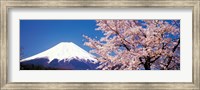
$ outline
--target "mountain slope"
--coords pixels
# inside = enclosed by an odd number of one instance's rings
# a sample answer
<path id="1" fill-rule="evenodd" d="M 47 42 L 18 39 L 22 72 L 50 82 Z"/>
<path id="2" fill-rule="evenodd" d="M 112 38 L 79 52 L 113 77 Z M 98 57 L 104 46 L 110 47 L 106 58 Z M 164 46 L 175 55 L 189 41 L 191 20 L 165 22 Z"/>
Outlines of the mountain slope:
<path id="1" fill-rule="evenodd" d="M 20 65 L 23 66 L 32 65 L 37 66 L 41 66 L 47 68 L 64 69 L 82 70 L 87 69 L 94 69 L 98 66 L 98 62 L 94 57 L 94 56 L 89 53 L 81 48 L 75 44 L 71 42 L 61 42 L 55 46 L 45 51 L 35 55 L 28 58 L 26 58 L 20 61 Z"/>

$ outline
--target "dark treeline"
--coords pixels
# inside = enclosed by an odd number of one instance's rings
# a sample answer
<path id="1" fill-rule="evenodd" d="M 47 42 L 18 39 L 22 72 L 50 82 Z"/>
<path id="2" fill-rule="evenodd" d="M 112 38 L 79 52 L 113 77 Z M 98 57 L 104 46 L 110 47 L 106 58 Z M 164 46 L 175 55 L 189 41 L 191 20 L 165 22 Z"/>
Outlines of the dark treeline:
<path id="1" fill-rule="evenodd" d="M 28 64 L 21 64 L 20 66 L 20 70 L 58 70 L 58 69 L 50 67 L 45 67 L 40 65 Z M 60 69 L 59 68 L 59 70 L 60 70 Z"/>

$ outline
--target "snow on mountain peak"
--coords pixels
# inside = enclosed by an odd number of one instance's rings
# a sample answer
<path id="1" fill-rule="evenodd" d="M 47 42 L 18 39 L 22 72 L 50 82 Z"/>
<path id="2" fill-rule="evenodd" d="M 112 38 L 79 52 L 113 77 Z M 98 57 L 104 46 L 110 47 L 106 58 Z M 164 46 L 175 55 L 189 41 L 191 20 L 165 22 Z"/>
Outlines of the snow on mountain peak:
<path id="1" fill-rule="evenodd" d="M 58 61 L 65 60 L 63 61 L 75 59 L 86 60 L 86 61 L 89 60 L 93 62 L 97 62 L 97 61 L 94 57 L 94 56 L 89 53 L 78 46 L 72 42 L 62 42 L 49 49 L 45 51 L 30 57 L 22 60 L 20 61 L 22 62 L 34 59 L 41 58 L 48 58 L 49 60 L 49 64 L 52 60 L 56 59 L 60 60 Z"/>

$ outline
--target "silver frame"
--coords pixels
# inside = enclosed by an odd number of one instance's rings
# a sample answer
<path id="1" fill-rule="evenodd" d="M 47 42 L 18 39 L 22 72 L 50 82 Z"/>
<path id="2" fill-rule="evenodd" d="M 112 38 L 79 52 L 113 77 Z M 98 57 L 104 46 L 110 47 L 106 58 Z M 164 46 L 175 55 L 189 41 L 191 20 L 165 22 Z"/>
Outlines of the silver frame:
<path id="1" fill-rule="evenodd" d="M 200 80 L 199 76 L 200 68 L 199 54 L 200 49 L 199 42 L 200 40 L 199 33 L 200 17 L 199 19 L 200 13 L 200 0 L 176 0 L 178 1 L 172 0 L 131 0 L 101 0 L 103 1 L 98 0 L 94 1 L 95 0 L 74 0 L 76 1 L 70 0 L 17 0 L 0 0 L 0 34 L 0 88 L 3 90 L 18 89 L 22 90 L 23 89 L 27 90 L 30 89 L 64 89 L 98 89 L 168 89 L 170 90 L 175 89 L 179 89 L 200 90 Z M 192 50 L 193 70 L 192 74 L 193 78 L 191 83 L 186 83 L 182 82 L 178 83 L 172 82 L 174 83 L 164 82 L 166 83 L 152 82 L 148 82 L 150 83 L 145 82 L 137 83 L 138 82 L 133 83 L 129 82 L 119 83 L 120 82 L 112 83 L 101 82 L 97 83 L 93 82 L 93 83 L 86 82 L 82 83 L 57 83 L 52 83 L 48 82 L 42 83 L 43 82 L 33 83 L 29 82 L 31 83 L 19 82 L 21 83 L 8 82 L 8 56 L 9 58 L 8 51 L 9 47 L 8 36 L 8 21 L 7 23 L 8 15 L 8 10 L 11 8 L 20 8 L 67 8 L 76 7 L 85 8 L 89 7 L 96 8 L 116 8 L 114 7 L 123 8 L 136 8 L 140 7 L 145 8 L 161 8 L 159 7 L 166 8 L 191 8 L 194 10 L 192 11 L 193 17 L 193 29 L 192 33 L 193 35 Z"/>

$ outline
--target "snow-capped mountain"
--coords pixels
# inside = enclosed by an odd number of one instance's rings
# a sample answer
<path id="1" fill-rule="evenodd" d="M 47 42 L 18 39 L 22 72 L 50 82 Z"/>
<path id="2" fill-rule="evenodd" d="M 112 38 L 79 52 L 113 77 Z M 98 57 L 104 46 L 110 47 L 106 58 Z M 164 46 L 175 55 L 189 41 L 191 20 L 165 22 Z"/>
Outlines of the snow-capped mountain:
<path id="1" fill-rule="evenodd" d="M 21 66 L 32 65 L 48 67 L 58 69 L 73 69 L 77 70 L 84 69 L 95 69 L 96 65 L 97 67 L 98 62 L 94 57 L 94 56 L 89 53 L 81 48 L 75 44 L 71 42 L 62 42 L 45 51 L 35 55 L 21 60 L 20 63 Z"/>

